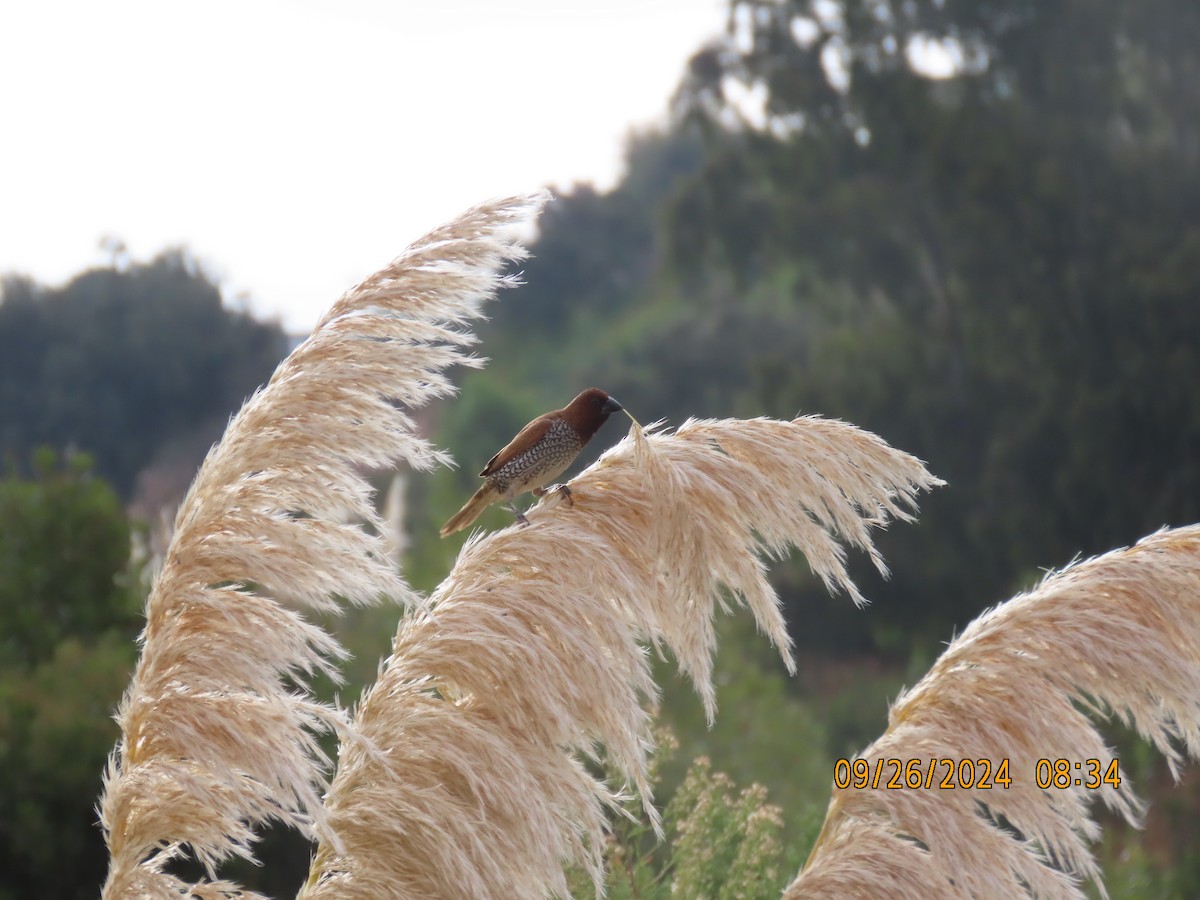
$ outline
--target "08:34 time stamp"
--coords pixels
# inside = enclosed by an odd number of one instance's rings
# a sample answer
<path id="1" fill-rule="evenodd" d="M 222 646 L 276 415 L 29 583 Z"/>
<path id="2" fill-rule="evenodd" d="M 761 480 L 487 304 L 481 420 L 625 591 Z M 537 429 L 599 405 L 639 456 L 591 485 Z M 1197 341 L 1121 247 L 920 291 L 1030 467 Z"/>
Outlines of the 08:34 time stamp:
<path id="1" fill-rule="evenodd" d="M 925 759 L 881 758 L 872 761 L 865 758 L 837 759 L 834 768 L 834 784 L 839 789 L 964 789 L 987 790 L 995 788 L 1010 789 L 1013 783 L 1011 760 L 933 758 Z M 1041 758 L 1035 763 L 1033 774 L 1034 784 L 1041 789 L 1081 787 L 1091 790 L 1107 787 L 1120 788 L 1119 760 L 1115 758 L 1106 762 L 1093 758 L 1081 761 Z"/>

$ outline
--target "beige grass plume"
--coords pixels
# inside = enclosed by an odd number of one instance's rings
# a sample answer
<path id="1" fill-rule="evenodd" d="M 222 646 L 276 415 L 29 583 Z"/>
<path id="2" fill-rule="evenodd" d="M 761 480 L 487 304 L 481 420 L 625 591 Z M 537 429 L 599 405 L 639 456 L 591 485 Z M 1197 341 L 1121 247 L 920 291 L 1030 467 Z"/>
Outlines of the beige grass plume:
<path id="1" fill-rule="evenodd" d="M 645 770 L 652 739 L 644 701 L 656 693 L 642 641 L 670 651 L 693 680 L 710 717 L 716 712 L 711 676 L 715 609 L 746 605 L 792 669 L 790 642 L 761 557 L 797 546 L 826 584 L 862 599 L 846 574 L 842 541 L 867 550 L 880 566 L 869 529 L 908 515 L 918 491 L 939 483 L 918 460 L 847 424 L 814 417 L 794 420 L 689 421 L 675 433 L 644 434 L 639 428 L 571 483 L 573 506 L 551 494 L 527 514 L 532 524 L 470 539 L 429 605 L 401 621 L 392 655 L 357 711 L 354 725 L 368 742 L 344 742 L 326 806 L 331 839 L 322 840 L 303 898 L 523 898 L 566 894 L 565 864 L 587 865 L 600 891 L 606 809 L 626 787 L 636 788 L 654 818 Z M 602 749 L 625 776 L 625 786 L 599 782 L 583 762 Z"/>
<path id="2" fill-rule="evenodd" d="M 924 678 L 892 705 L 888 730 L 860 757 L 911 760 L 949 759 L 990 759 L 993 771 L 1007 759 L 1012 787 L 985 789 L 835 789 L 823 829 L 805 867 L 784 895 L 788 898 L 888 897 L 893 898 L 1009 897 L 1084 898 L 1081 879 L 1101 880 L 1088 844 L 1100 834 L 1088 811 L 1098 801 L 1135 823 L 1142 809 L 1125 772 L 1119 769 L 1120 785 L 1076 786 L 1073 779 L 1096 781 L 1086 760 L 1097 758 L 1102 776 L 1114 756 L 1086 714 L 1114 714 L 1134 726 L 1166 756 L 1177 778 L 1184 755 L 1200 755 L 1200 525 L 1157 532 L 1131 547 L 1075 564 L 1046 578 L 1037 588 L 982 614 L 953 642 Z M 1069 761 L 1065 788 L 1038 788 L 1036 768 L 1039 759 Z"/>
<path id="3" fill-rule="evenodd" d="M 535 194 L 482 205 L 424 237 L 388 266 L 346 293 L 231 422 L 221 443 L 209 453 L 178 513 L 165 561 L 148 598 L 142 656 L 117 715 L 123 733 L 107 772 L 99 813 L 111 856 L 105 898 L 176 897 L 190 889 L 162 869 L 171 858 L 189 851 L 210 869 L 231 856 L 251 857 L 255 829 L 269 818 L 328 839 L 322 802 L 327 766 L 313 732 L 345 726 L 343 713 L 312 700 L 303 681 L 318 671 L 334 677 L 342 649 L 328 634 L 303 619 L 304 610 L 336 611 L 342 603 L 365 604 L 411 594 L 391 563 L 363 471 L 404 462 L 422 470 L 447 459 L 415 434 L 410 419 L 394 400 L 413 408 L 453 390 L 442 370 L 452 364 L 479 364 L 464 352 L 475 339 L 461 328 L 506 280 L 500 273 L 507 261 L 524 256 L 515 233 L 533 217 L 546 197 Z M 215 896 L 236 886 L 210 883 L 190 887 L 195 896 Z"/>

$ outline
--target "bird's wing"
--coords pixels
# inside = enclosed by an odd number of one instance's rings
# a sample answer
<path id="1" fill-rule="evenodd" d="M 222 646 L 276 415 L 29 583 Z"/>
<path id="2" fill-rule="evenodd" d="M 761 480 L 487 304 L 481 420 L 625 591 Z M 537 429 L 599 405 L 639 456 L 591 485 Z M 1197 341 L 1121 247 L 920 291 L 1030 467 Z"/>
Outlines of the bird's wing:
<path id="1" fill-rule="evenodd" d="M 516 456 L 523 452 L 543 437 L 551 427 L 553 420 L 549 415 L 538 417 L 529 423 L 502 449 L 489 460 L 479 475 L 486 476 L 501 468 Z"/>

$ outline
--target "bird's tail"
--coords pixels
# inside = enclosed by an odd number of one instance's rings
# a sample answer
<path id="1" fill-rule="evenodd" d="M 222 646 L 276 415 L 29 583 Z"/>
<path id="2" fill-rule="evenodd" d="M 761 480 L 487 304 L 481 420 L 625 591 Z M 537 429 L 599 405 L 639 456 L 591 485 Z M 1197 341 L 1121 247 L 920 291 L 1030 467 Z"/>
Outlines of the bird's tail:
<path id="1" fill-rule="evenodd" d="M 481 515 L 484 510 L 499 499 L 502 494 L 491 484 L 485 482 L 467 502 L 440 530 L 440 534 L 443 538 L 469 526 Z"/>

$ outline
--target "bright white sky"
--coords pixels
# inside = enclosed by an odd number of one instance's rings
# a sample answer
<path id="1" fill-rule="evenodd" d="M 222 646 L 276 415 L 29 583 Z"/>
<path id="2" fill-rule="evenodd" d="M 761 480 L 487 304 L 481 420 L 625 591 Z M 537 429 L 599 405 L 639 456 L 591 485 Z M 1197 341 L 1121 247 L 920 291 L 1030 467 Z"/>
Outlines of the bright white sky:
<path id="1" fill-rule="evenodd" d="M 342 291 L 392 258 L 409 242 L 472 204 L 498 195 L 585 180 L 609 187 L 619 174 L 623 138 L 630 128 L 660 120 L 690 54 L 723 29 L 725 3 L 721 0 L 218 0 L 187 4 L 154 0 L 39 0 L 0 5 L 0 273 L 19 272 L 52 285 L 108 258 L 98 245 L 105 234 L 122 239 L 135 259 L 146 260 L 166 246 L 185 244 L 220 278 L 229 296 L 247 293 L 256 315 L 279 316 L 292 331 L 305 330 Z"/>

